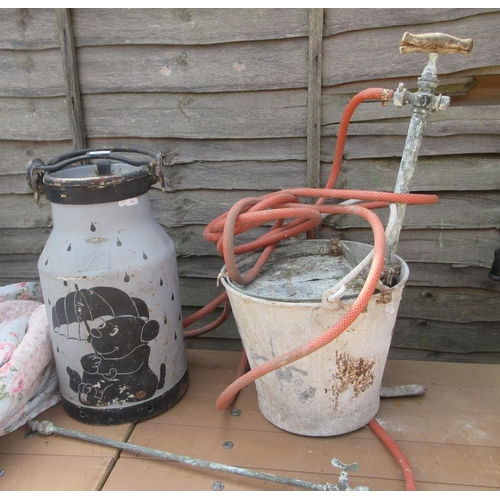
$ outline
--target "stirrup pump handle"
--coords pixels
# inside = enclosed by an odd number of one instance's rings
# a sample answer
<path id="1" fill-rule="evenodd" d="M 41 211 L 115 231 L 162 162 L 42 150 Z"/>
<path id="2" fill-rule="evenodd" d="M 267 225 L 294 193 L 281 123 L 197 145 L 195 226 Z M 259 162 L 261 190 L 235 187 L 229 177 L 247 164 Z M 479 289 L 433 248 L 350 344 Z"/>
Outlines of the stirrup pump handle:
<path id="1" fill-rule="evenodd" d="M 402 54 L 413 52 L 435 53 L 442 54 L 457 53 L 467 55 L 470 53 L 473 47 L 473 40 L 470 38 L 466 39 L 462 39 L 449 35 L 441 33 L 436 33 L 414 34 L 407 32 L 402 37 L 399 49 Z"/>

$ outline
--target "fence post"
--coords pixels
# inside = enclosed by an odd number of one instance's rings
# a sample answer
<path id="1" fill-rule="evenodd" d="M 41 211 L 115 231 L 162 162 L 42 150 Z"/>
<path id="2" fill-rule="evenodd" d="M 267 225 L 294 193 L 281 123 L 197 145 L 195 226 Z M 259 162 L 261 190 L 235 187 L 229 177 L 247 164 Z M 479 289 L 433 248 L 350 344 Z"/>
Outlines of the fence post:
<path id="1" fill-rule="evenodd" d="M 56 13 L 59 36 L 64 78 L 65 80 L 67 104 L 73 145 L 75 150 L 86 149 L 86 140 L 84 124 L 84 119 L 80 92 L 73 33 L 70 13 L 70 9 L 64 8 L 55 8 Z"/>
<path id="2" fill-rule="evenodd" d="M 307 106 L 307 187 L 320 187 L 320 157 L 321 135 L 321 100 L 322 78 L 322 56 L 323 34 L 323 9 L 318 8 L 309 9 L 309 42 L 308 65 L 308 83 Z"/>

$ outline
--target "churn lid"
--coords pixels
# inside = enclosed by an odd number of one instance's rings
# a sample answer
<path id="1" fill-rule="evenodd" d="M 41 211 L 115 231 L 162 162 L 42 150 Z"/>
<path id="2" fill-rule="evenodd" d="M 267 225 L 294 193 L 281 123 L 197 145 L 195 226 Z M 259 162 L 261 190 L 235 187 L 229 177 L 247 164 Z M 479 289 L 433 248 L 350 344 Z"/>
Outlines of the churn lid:
<path id="1" fill-rule="evenodd" d="M 50 160 L 46 164 L 40 159 L 33 160 L 27 167 L 27 179 L 38 200 L 39 192 L 45 192 L 48 200 L 54 203 L 63 204 L 93 204 L 119 201 L 139 196 L 147 192 L 153 184 L 160 182 L 164 190 L 163 170 L 163 161 L 161 153 L 157 153 L 144 150 L 129 148 L 102 148 L 98 149 L 87 149 L 67 153 Z M 126 156 L 116 153 L 126 153 Z"/>

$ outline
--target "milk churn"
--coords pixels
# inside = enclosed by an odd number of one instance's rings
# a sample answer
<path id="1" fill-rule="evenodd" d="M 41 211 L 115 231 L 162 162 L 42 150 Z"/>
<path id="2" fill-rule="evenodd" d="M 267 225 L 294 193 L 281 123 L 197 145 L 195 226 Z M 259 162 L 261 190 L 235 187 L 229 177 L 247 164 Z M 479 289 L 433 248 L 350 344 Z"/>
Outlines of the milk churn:
<path id="1" fill-rule="evenodd" d="M 87 423 L 105 425 L 140 421 L 162 412 L 181 398 L 188 386 L 188 374 L 183 342 L 182 320 L 175 248 L 171 239 L 152 216 L 148 192 L 152 185 L 163 180 L 161 154 L 130 148 L 110 148 L 105 150 L 86 149 L 65 154 L 46 162 L 35 158 L 27 167 L 27 177 L 36 199 L 42 191 L 51 203 L 53 219 L 53 229 L 38 261 L 38 267 L 48 319 L 64 408 L 71 417 Z"/>

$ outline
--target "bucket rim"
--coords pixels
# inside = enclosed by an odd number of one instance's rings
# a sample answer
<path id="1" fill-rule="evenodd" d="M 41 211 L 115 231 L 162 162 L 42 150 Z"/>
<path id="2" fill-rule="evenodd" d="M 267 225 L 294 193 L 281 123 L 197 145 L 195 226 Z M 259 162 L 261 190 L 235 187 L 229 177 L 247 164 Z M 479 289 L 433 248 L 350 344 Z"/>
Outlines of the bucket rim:
<path id="1" fill-rule="evenodd" d="M 254 293 L 249 293 L 245 291 L 246 287 L 233 282 L 227 274 L 227 269 L 225 264 L 219 274 L 219 281 L 224 285 L 225 289 L 256 302 L 267 303 L 265 304 L 278 303 L 282 306 L 289 306 L 293 307 L 302 306 L 306 307 L 317 306 L 325 303 L 324 297 L 320 297 L 312 299 L 289 299 L 264 297 Z M 394 259 L 401 267 L 401 276 L 398 282 L 392 288 L 385 285 L 377 286 L 374 295 L 384 292 L 394 292 L 404 287 L 409 277 L 409 268 L 406 262 L 398 255 L 394 255 Z M 328 239 L 316 239 L 314 240 L 292 241 L 283 243 L 276 247 L 275 252 L 284 249 L 301 246 L 316 246 L 332 244 L 332 240 Z M 335 245 L 343 244 L 360 248 L 364 250 L 367 255 L 374 247 L 370 244 L 348 240 L 336 240 Z M 355 293 L 349 293 L 340 298 L 340 304 L 348 306 L 355 301 L 360 292 Z M 255 251 L 241 257 L 236 263 L 239 264 L 252 259 L 256 259 L 261 252 Z M 324 292 L 329 291 L 326 287 Z"/>

